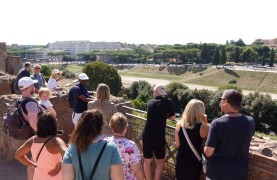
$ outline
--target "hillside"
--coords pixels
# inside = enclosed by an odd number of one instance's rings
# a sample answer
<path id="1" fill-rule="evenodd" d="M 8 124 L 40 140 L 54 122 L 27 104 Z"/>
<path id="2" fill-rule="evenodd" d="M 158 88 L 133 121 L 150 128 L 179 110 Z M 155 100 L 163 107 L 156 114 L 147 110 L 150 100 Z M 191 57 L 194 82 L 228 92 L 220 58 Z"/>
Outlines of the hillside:
<path id="1" fill-rule="evenodd" d="M 187 83 L 202 85 L 219 87 L 219 86 L 228 84 L 230 80 L 236 81 L 236 85 L 245 90 L 257 91 L 264 92 L 273 93 L 277 93 L 277 73 L 264 72 L 252 71 L 237 71 L 226 69 L 207 68 L 191 67 L 168 67 L 146 66 L 132 66 L 134 67 L 123 68 L 119 68 L 119 72 L 121 76 L 147 77 L 150 78 L 163 79 L 173 81 L 177 81 Z"/>

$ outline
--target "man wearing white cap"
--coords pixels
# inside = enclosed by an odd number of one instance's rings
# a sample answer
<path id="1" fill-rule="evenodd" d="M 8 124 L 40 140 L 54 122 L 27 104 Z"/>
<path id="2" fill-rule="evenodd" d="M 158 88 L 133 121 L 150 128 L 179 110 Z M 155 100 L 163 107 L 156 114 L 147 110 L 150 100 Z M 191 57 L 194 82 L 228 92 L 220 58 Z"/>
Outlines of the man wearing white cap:
<path id="1" fill-rule="evenodd" d="M 80 75 L 79 73 L 79 83 L 74 87 L 70 89 L 69 94 L 69 99 L 73 98 L 72 99 L 72 104 L 73 108 L 72 121 L 75 127 L 76 127 L 77 123 L 83 112 L 87 110 L 88 102 L 93 100 L 90 96 L 88 92 L 87 87 L 89 81 L 89 77 L 85 73 L 81 73 Z"/>
<path id="2" fill-rule="evenodd" d="M 60 76 L 63 72 L 58 69 L 53 69 L 52 72 L 52 74 L 48 81 L 48 82 L 47 86 L 48 88 L 51 92 L 55 91 L 59 91 L 63 89 L 60 87 L 59 88 L 57 84 L 57 80 L 58 80 Z"/>
<path id="3" fill-rule="evenodd" d="M 165 158 L 165 136 L 166 120 L 168 119 L 175 120 L 175 116 L 174 107 L 171 100 L 165 97 L 166 96 L 165 87 L 162 85 L 156 85 L 153 91 L 154 99 L 147 102 L 147 120 L 143 132 L 142 136 L 143 146 L 144 166 L 144 170 L 146 179 L 152 179 L 152 171 L 151 164 L 153 156 L 153 152 L 155 154 L 156 160 L 155 178 L 153 179 L 157 180 L 161 179 L 162 173 L 164 168 Z"/>
<path id="4" fill-rule="evenodd" d="M 39 108 L 37 103 L 34 101 L 37 101 L 30 96 L 35 92 L 34 84 L 38 82 L 37 80 L 33 80 L 29 77 L 22 77 L 18 82 L 18 86 L 21 92 L 22 96 L 21 101 L 22 101 L 26 99 L 29 101 L 23 101 L 27 103 L 26 104 L 22 103 L 22 113 L 25 120 L 28 121 L 33 130 L 36 131 L 37 129 L 37 115 L 40 111 L 40 108 Z"/>

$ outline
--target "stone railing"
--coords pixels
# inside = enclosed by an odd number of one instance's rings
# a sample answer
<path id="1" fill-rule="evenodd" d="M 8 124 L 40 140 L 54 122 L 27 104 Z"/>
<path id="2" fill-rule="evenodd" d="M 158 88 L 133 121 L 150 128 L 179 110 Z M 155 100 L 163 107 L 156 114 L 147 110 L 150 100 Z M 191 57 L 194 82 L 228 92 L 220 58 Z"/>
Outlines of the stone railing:
<path id="1" fill-rule="evenodd" d="M 277 159 L 273 157 L 267 157 L 261 154 L 251 150 L 250 155 L 249 170 L 248 175 L 249 173 L 248 180 L 270 180 L 277 179 Z M 141 114 L 145 114 L 147 112 L 134 109 L 129 107 L 123 106 L 123 107 L 121 112 L 127 116 L 129 121 L 129 125 L 128 129 L 127 136 L 137 144 L 142 153 L 142 133 L 146 120 L 146 119 L 139 116 L 135 115 L 137 113 Z M 174 134 L 175 128 L 171 126 L 166 126 L 166 160 L 165 165 L 164 176 L 170 179 L 175 179 L 175 162 L 176 148 L 174 145 Z M 255 142 L 255 138 L 253 138 L 252 143 Z M 202 175 L 201 179 L 206 179 Z"/>

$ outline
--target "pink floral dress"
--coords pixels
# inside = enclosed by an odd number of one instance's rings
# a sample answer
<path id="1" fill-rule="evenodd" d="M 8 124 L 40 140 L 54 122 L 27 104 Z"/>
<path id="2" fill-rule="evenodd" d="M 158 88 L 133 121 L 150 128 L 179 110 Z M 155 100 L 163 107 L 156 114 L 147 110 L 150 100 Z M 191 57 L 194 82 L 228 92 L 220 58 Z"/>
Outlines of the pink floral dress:
<path id="1" fill-rule="evenodd" d="M 136 177 L 134 173 L 131 168 L 131 165 L 134 165 L 141 162 L 141 157 L 140 152 L 136 144 L 132 141 L 125 138 L 116 138 L 114 136 L 106 138 L 106 140 L 114 142 L 116 144 L 122 161 L 125 178 L 123 179 L 128 180 L 136 180 Z"/>

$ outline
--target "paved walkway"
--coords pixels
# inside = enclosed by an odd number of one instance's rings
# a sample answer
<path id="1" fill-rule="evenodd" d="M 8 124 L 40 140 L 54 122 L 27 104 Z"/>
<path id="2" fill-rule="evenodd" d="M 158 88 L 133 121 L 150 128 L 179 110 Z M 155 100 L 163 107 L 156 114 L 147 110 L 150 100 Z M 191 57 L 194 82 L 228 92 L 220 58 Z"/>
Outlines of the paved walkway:
<path id="1" fill-rule="evenodd" d="M 1 158 L 3 157 L 0 157 L 0 180 L 27 180 L 27 168 L 23 165 L 17 161 L 6 161 Z"/>

